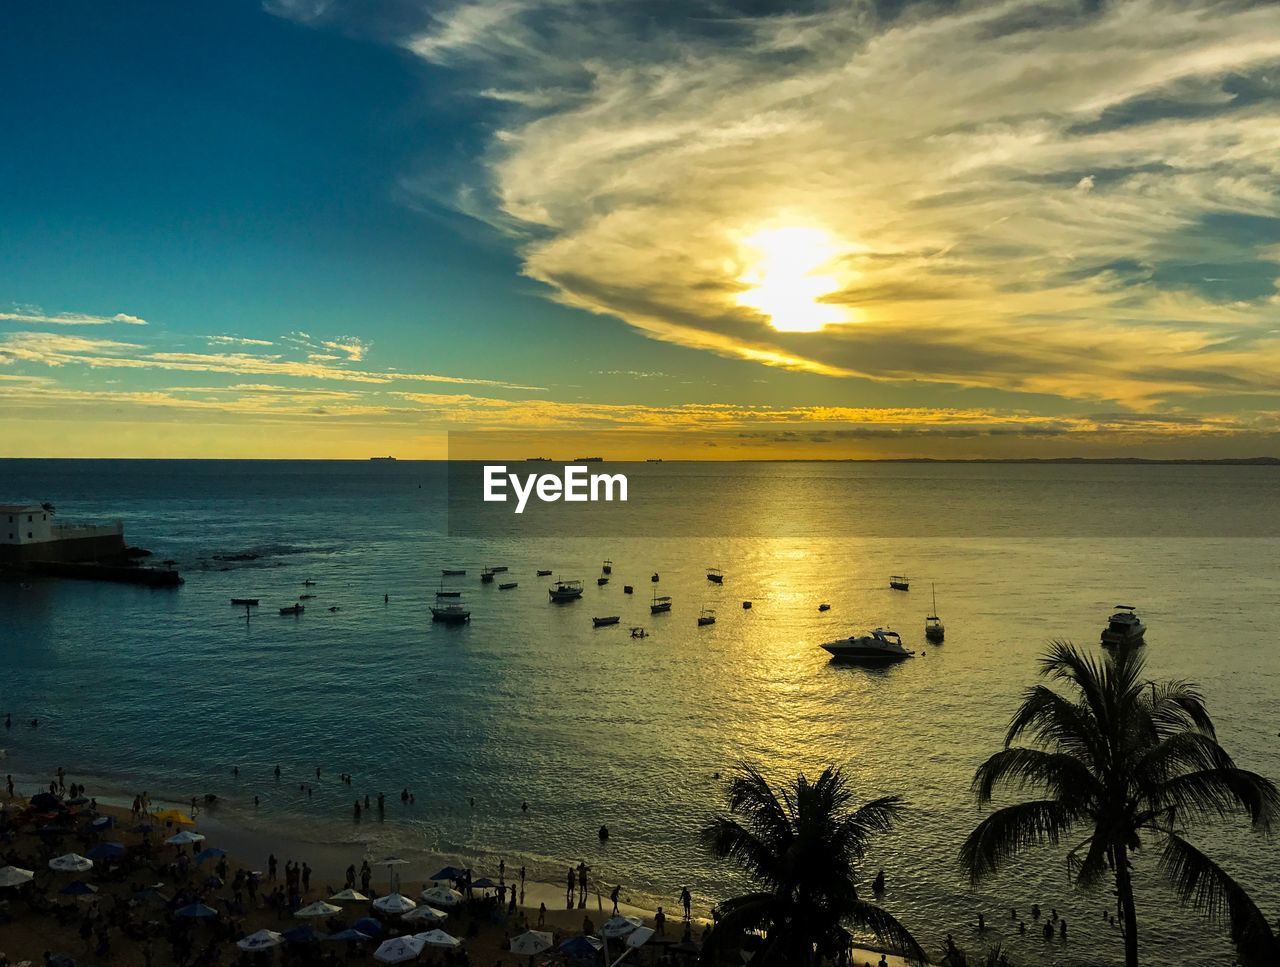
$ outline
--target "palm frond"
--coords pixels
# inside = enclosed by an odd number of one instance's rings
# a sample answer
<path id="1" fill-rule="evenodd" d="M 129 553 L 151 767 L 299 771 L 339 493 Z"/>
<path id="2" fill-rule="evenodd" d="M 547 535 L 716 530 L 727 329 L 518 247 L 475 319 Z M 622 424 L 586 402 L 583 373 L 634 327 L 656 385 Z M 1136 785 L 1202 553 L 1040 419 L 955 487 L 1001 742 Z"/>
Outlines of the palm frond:
<path id="1" fill-rule="evenodd" d="M 1100 791 L 1100 784 L 1088 767 L 1076 757 L 1067 754 L 1022 747 L 1012 747 L 993 754 L 976 772 L 973 781 L 973 790 L 979 802 L 985 803 L 990 801 L 997 787 L 1004 786 L 1020 789 L 1046 790 L 1057 799 L 1083 802 Z"/>
<path id="2" fill-rule="evenodd" d="M 1240 812 L 1248 815 L 1255 830 L 1268 834 L 1273 824 L 1280 816 L 1280 794 L 1273 783 L 1258 774 L 1238 768 L 1217 768 L 1177 776 L 1164 783 L 1152 798 L 1155 809 L 1165 805 L 1177 819 L 1199 820 L 1224 817 Z"/>
<path id="3" fill-rule="evenodd" d="M 771 920 L 776 903 L 775 894 L 767 892 L 757 892 L 721 901 L 716 907 L 717 917 L 702 946 L 699 963 L 706 967 L 715 964 L 723 951 L 733 951 L 741 947 L 748 932 L 767 928 Z"/>
<path id="4" fill-rule="evenodd" d="M 966 839 L 960 850 L 960 864 L 974 883 L 988 875 L 998 872 L 1004 862 L 1031 846 L 1045 844 L 1056 845 L 1064 833 L 1068 832 L 1082 817 L 1076 809 L 1055 800 L 1035 800 L 1004 807 L 987 816 Z"/>
<path id="5" fill-rule="evenodd" d="M 888 946 L 909 960 L 922 964 L 927 963 L 927 955 L 908 929 L 904 926 L 891 914 L 878 905 L 864 901 L 858 901 L 847 917 L 852 925 L 872 932 L 880 943 Z"/>

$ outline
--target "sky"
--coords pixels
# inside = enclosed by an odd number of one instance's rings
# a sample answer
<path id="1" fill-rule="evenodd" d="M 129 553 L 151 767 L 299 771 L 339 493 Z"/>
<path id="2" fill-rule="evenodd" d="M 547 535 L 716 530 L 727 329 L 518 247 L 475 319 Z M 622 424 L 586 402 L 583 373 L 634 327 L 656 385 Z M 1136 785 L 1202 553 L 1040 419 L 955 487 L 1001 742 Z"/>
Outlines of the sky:
<path id="1" fill-rule="evenodd" d="M 549 431 L 608 445 L 610 457 L 1240 457 L 1280 454 L 1280 21 L 1274 4 L 1151 1 L 954 3 L 611 0 L 292 0 L 91 3 L 10 4 L 0 22 L 0 388 L 0 456 L 255 457 L 443 457 L 450 432 L 498 431 L 541 454 Z"/>

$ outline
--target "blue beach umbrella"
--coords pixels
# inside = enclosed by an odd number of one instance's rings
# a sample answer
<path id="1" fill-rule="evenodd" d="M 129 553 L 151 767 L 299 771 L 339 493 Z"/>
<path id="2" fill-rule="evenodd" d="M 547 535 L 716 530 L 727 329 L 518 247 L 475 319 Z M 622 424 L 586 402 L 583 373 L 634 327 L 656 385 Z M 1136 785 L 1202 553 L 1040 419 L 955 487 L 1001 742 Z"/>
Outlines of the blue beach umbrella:
<path id="1" fill-rule="evenodd" d="M 363 917 L 355 922 L 353 926 L 354 929 L 371 937 L 375 937 L 379 935 L 383 932 L 383 926 L 375 919 L 368 917 Z"/>
<path id="2" fill-rule="evenodd" d="M 471 884 L 473 888 L 486 889 L 497 889 L 499 885 L 487 877 L 482 877 Z"/>
<path id="3" fill-rule="evenodd" d="M 212 919 L 218 917 L 218 912 L 214 909 L 202 903 L 194 903 L 176 910 L 175 916 L 190 919 Z"/>
<path id="4" fill-rule="evenodd" d="M 126 849 L 123 844 L 116 842 L 104 842 L 96 845 L 87 851 L 85 856 L 96 861 L 117 859 L 125 855 Z"/>
<path id="5" fill-rule="evenodd" d="M 352 928 L 349 928 L 342 931 L 324 937 L 325 940 L 339 942 L 357 942 L 371 940 L 370 936 Z"/>
<path id="6" fill-rule="evenodd" d="M 84 881 L 74 881 L 61 889 L 60 893 L 64 895 L 73 896 L 86 896 L 95 894 L 99 891 L 97 887 Z"/>
<path id="7" fill-rule="evenodd" d="M 227 857 L 226 851 L 222 849 L 214 847 L 210 847 L 202 850 L 195 855 L 193 859 L 196 865 L 200 865 L 209 859 Z"/>
<path id="8" fill-rule="evenodd" d="M 309 926 L 300 926 L 284 932 L 282 935 L 286 944 L 303 944 L 316 942 L 321 939 L 321 936 Z"/>
<path id="9" fill-rule="evenodd" d="M 452 866 L 446 866 L 428 879 L 432 881 L 453 881 L 465 876 L 465 870 L 460 869 Z"/>
<path id="10" fill-rule="evenodd" d="M 600 951 L 602 945 L 594 938 L 583 936 L 576 936 L 561 943 L 558 949 L 563 953 L 572 958 L 582 958 L 594 956 Z"/>

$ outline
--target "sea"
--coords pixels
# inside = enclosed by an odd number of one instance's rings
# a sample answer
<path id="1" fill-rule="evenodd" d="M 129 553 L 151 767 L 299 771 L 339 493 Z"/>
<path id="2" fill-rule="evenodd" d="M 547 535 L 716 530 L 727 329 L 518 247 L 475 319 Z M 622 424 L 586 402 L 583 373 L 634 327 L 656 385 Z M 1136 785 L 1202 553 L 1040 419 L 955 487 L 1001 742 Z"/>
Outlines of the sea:
<path id="1" fill-rule="evenodd" d="M 1195 681 L 1204 692 L 1224 746 L 1246 767 L 1280 781 L 1280 673 L 1275 616 L 1280 613 L 1280 468 L 1264 466 L 842 463 L 628 463 L 633 501 L 592 507 L 593 525 L 566 536 L 522 536 L 518 520 L 501 536 L 449 525 L 446 465 L 432 462 L 0 460 L 0 502 L 52 501 L 61 520 L 123 520 L 128 541 L 180 569 L 186 583 L 174 590 L 59 579 L 0 582 L 0 711 L 13 713 L 2 765 L 30 787 L 60 766 L 92 787 L 176 799 L 216 794 L 218 817 L 265 833 L 349 846 L 356 853 L 458 858 L 483 875 L 526 866 L 531 878 L 557 884 L 579 860 L 639 906 L 673 908 L 686 884 L 700 909 L 747 886 L 738 872 L 700 847 L 699 830 L 725 803 L 726 780 L 747 763 L 781 783 L 839 765 L 859 798 L 900 795 L 907 805 L 897 829 L 876 839 L 862 869 L 864 887 L 883 868 L 888 886 L 881 902 L 935 952 L 949 933 L 970 950 L 999 943 L 1017 965 L 1122 963 L 1112 895 L 1072 887 L 1063 847 L 1032 850 L 1000 876 L 972 887 L 956 862 L 960 844 L 984 814 L 970 793 L 974 769 L 1001 746 L 1006 726 L 1051 639 L 1093 647 L 1115 604 L 1135 605 L 1149 626 L 1146 651 L 1151 677 Z M 1152 963 L 1231 964 L 1229 943 L 1157 882 L 1153 848 L 1137 856 L 1141 942 Z M 1225 821 L 1187 833 L 1245 885 L 1270 917 L 1280 916 L 1280 851 L 1241 821 Z M 831 664 L 820 643 L 881 626 L 897 630 L 916 657 L 880 670 Z M 473 618 L 462 626 L 432 623 L 429 609 L 440 587 L 460 590 Z M 1046 942 L 1029 914 L 1033 902 L 1068 919 L 1068 940 Z M 585 581 L 582 600 L 553 605 L 546 590 L 553 577 Z M 386 792 L 387 813 L 353 819 L 354 798 Z M 922 638 L 935 595 L 946 643 Z M 502 565 L 511 590 L 480 582 L 481 568 Z M 672 596 L 670 614 L 649 615 L 652 594 Z M 231 597 L 260 597 L 260 608 L 232 607 Z M 593 628 L 592 616 L 619 615 L 618 626 Z M 909 576 L 908 593 L 889 589 L 892 574 Z M 307 593 L 303 615 L 278 614 Z M 723 569 L 723 585 L 706 580 L 708 567 Z"/>

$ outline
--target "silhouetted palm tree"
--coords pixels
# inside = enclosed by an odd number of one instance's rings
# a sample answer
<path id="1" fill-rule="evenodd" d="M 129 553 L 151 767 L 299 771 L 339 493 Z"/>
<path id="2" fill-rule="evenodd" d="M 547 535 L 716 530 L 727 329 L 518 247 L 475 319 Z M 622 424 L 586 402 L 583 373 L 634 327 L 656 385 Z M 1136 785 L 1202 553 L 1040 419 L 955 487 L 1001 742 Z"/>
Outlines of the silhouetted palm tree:
<path id="1" fill-rule="evenodd" d="M 720 902 L 717 907 L 718 918 L 703 948 L 703 963 L 712 964 L 722 950 L 735 957 L 748 931 L 761 930 L 764 939 L 752 962 L 761 966 L 810 964 L 817 955 L 833 957 L 849 940 L 842 923 L 861 928 L 913 958 L 923 960 L 923 951 L 907 929 L 881 907 L 860 898 L 856 885 L 857 870 L 873 835 L 891 829 L 904 807 L 899 797 L 884 797 L 856 807 L 841 770 L 828 767 L 814 783 L 799 775 L 793 787 L 775 790 L 758 771 L 748 768 L 730 782 L 728 800 L 730 814 L 715 817 L 703 828 L 703 841 L 717 857 L 733 859 L 760 885 L 760 891 Z"/>
<path id="2" fill-rule="evenodd" d="M 1280 812 L 1280 797 L 1271 781 L 1238 767 L 1217 742 L 1212 723 L 1197 687 L 1185 682 L 1146 682 L 1141 648 L 1121 648 L 1100 660 L 1058 641 L 1042 661 L 1042 675 L 1069 688 L 1066 696 L 1041 683 L 1029 689 L 1007 732 L 1004 750 L 990 757 L 976 772 L 973 788 L 980 802 L 989 803 L 998 788 L 1042 791 L 1043 797 L 997 809 L 974 830 L 961 848 L 961 862 L 975 882 L 1027 848 L 1042 843 L 1054 844 L 1077 828 L 1088 833 L 1068 854 L 1068 868 L 1080 884 L 1090 888 L 1112 874 L 1124 929 L 1126 965 L 1138 965 L 1138 934 L 1130 858 L 1148 839 L 1161 848 L 1158 869 L 1184 902 L 1218 921 L 1227 921 L 1241 956 L 1256 963 L 1275 963 L 1276 937 L 1248 894 L 1183 836 L 1187 824 L 1239 814 L 1248 816 L 1255 829 L 1267 833 Z M 1033 747 L 1014 745 L 1023 736 L 1032 739 Z"/>

